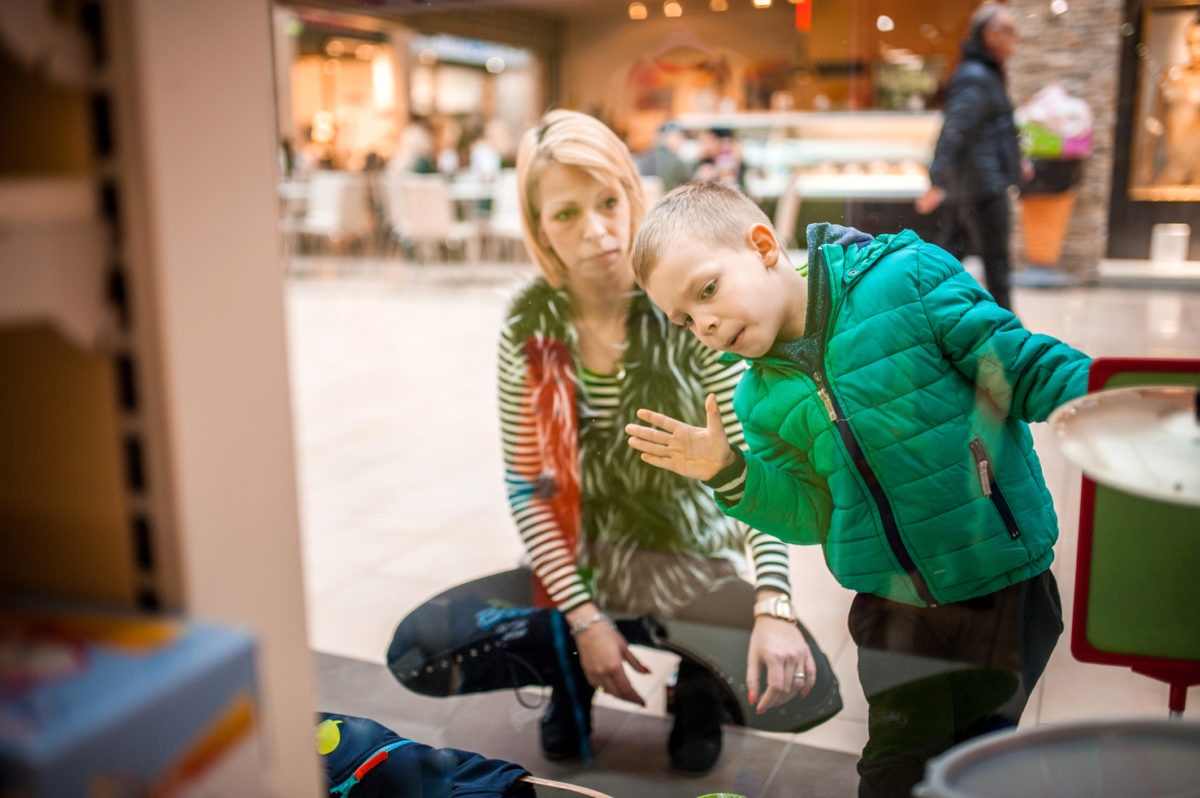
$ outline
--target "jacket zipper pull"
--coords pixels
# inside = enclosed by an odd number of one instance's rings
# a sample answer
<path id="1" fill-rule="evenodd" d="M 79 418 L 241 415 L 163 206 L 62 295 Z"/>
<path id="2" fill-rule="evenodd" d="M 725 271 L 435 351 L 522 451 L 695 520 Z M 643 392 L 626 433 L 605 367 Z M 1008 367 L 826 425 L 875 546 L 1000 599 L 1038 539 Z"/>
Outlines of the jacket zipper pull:
<path id="1" fill-rule="evenodd" d="M 827 411 L 828 416 L 832 422 L 836 423 L 838 419 L 836 413 L 833 403 L 823 380 L 820 375 L 813 375 L 817 386 L 817 392 Z"/>
<path id="2" fill-rule="evenodd" d="M 969 448 L 975 457 L 977 469 L 982 491 L 985 497 L 990 497 L 992 494 L 992 478 L 989 460 L 985 449 L 981 441 L 977 438 L 969 441 Z"/>
<path id="3" fill-rule="evenodd" d="M 992 493 L 990 470 L 990 465 L 987 459 L 979 459 L 978 464 L 979 476 L 983 493 L 985 497 L 990 497 Z"/>

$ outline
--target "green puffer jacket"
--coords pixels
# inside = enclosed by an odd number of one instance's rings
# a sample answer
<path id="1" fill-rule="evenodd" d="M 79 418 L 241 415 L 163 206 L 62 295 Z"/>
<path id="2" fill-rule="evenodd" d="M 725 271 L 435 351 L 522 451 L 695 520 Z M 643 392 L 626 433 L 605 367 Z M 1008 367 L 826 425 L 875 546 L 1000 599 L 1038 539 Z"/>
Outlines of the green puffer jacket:
<path id="1" fill-rule="evenodd" d="M 850 231 L 825 224 L 809 227 L 809 315 L 805 337 L 752 362 L 733 399 L 749 448 L 744 496 L 728 514 L 792 543 L 822 545 L 829 568 L 844 587 L 919 606 L 956 602 L 990 593 L 1044 571 L 1052 561 L 1058 523 L 1026 422 L 1045 420 L 1056 406 L 1085 393 L 1090 358 L 1060 341 L 1027 331 L 1011 313 L 999 307 L 951 255 L 908 231 L 846 246 L 825 243 Z"/>

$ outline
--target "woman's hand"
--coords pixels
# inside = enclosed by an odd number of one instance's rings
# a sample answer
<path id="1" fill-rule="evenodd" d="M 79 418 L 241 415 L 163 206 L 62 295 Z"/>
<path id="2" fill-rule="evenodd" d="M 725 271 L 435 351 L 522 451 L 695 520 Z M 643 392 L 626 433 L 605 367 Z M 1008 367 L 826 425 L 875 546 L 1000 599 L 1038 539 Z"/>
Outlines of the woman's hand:
<path id="1" fill-rule="evenodd" d="M 575 635 L 575 643 L 579 653 L 581 665 L 589 684 L 609 694 L 626 701 L 645 706 L 645 701 L 632 685 L 625 670 L 625 662 L 640 673 L 650 673 L 649 669 L 635 656 L 622 634 L 609 622 L 601 622 L 592 625 Z"/>
<path id="2" fill-rule="evenodd" d="M 747 677 L 748 698 L 759 714 L 785 703 L 798 695 L 806 697 L 816 683 L 816 663 L 808 644 L 795 623 L 763 614 L 755 619 L 748 650 Z M 761 679 L 764 669 L 766 673 L 765 689 L 760 693 Z"/>
<path id="3" fill-rule="evenodd" d="M 655 426 L 649 427 L 629 423 L 625 428 L 631 447 L 642 452 L 641 459 L 650 464 L 687 477 L 708 480 L 736 460 L 728 441 L 715 395 L 710 393 L 706 400 L 706 426 L 702 428 L 689 425 L 663 414 L 645 409 L 638 409 L 636 417 Z"/>

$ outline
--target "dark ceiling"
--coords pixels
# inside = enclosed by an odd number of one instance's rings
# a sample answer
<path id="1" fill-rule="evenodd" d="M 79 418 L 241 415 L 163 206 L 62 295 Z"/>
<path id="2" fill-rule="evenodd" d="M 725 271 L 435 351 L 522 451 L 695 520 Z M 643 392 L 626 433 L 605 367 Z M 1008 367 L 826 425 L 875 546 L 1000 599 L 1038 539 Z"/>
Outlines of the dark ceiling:
<path id="1" fill-rule="evenodd" d="M 506 10 L 536 13 L 543 16 L 555 18 L 567 18 L 590 12 L 623 8 L 628 0 L 317 0 L 309 3 L 296 2 L 291 4 L 299 5 L 303 4 L 390 17 L 440 13 Z"/>

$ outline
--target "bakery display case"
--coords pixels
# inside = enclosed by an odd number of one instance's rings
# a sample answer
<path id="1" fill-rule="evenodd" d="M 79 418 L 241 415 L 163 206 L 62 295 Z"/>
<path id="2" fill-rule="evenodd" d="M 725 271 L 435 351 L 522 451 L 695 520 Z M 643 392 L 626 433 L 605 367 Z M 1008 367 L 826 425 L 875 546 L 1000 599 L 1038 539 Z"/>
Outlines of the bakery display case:
<path id="1" fill-rule="evenodd" d="M 727 130 L 737 142 L 744 165 L 744 190 L 772 214 L 785 192 L 796 192 L 800 199 L 800 231 L 806 221 L 831 221 L 853 225 L 872 233 L 894 232 L 909 226 L 923 235 L 932 233 L 932 219 L 916 214 L 911 203 L 929 187 L 928 169 L 941 125 L 940 111 L 854 111 L 846 112 L 775 112 L 683 115 L 677 121 L 692 134 L 705 130 Z"/>

